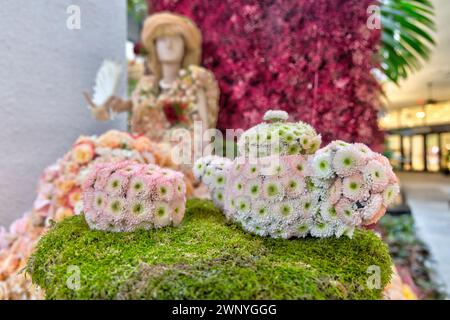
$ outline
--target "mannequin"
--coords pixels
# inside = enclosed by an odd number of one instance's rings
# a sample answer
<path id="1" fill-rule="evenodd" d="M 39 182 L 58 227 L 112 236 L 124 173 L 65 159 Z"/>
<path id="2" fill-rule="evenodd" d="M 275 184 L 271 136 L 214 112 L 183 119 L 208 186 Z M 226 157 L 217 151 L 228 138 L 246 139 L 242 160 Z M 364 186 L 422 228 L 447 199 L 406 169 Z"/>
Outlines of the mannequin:
<path id="1" fill-rule="evenodd" d="M 130 112 L 130 126 L 132 133 L 143 134 L 157 142 L 169 140 L 171 129 L 184 128 L 192 131 L 194 121 L 201 121 L 203 129 L 214 128 L 217 120 L 219 92 L 217 83 L 212 73 L 204 68 L 198 66 L 201 52 L 201 34 L 197 27 L 187 18 L 169 13 L 158 13 L 146 18 L 142 33 L 142 42 L 149 53 L 147 63 L 151 73 L 141 77 L 129 101 L 113 95 L 101 106 L 95 105 L 89 95 L 85 93 L 85 97 L 90 105 L 93 117 L 98 120 L 105 121 L 110 119 L 111 113 Z"/>

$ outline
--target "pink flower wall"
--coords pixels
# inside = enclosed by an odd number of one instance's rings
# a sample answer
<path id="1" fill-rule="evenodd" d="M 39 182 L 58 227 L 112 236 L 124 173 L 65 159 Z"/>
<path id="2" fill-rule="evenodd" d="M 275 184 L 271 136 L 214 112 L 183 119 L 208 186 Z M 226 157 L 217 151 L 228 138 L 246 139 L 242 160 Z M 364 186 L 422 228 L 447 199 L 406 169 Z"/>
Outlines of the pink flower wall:
<path id="1" fill-rule="evenodd" d="M 247 128 L 259 122 L 266 110 L 276 108 L 286 110 L 296 120 L 303 120 L 314 126 L 322 135 L 325 144 L 336 138 L 352 142 L 364 142 L 376 150 L 381 148 L 383 135 L 377 126 L 377 109 L 379 102 L 380 88 L 370 71 L 378 64 L 376 58 L 381 30 L 371 30 L 366 27 L 367 16 L 366 9 L 374 0 L 274 0 L 270 1 L 214 0 L 150 0 L 150 12 L 166 10 L 189 16 L 198 24 L 203 34 L 203 65 L 214 72 L 220 84 L 221 94 L 221 105 L 218 128 Z"/>

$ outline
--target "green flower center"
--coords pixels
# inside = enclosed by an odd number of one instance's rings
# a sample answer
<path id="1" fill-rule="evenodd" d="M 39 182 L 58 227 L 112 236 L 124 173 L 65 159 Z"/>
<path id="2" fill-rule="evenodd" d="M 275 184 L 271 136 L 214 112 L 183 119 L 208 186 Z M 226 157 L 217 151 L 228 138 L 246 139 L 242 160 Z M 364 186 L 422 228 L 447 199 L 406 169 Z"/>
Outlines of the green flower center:
<path id="1" fill-rule="evenodd" d="M 158 216 L 159 216 L 161 217 L 165 215 L 165 208 L 161 207 L 159 208 L 158 208 L 157 212 Z"/>
<path id="2" fill-rule="evenodd" d="M 351 158 L 344 158 L 343 163 L 345 163 L 343 164 L 347 166 L 351 165 L 352 161 Z"/>
<path id="3" fill-rule="evenodd" d="M 118 180 L 113 180 L 112 182 L 112 186 L 113 188 L 117 188 L 119 185 L 120 184 Z"/>
<path id="4" fill-rule="evenodd" d="M 323 161 L 322 160 L 319 164 L 320 169 L 326 169 L 328 167 L 327 162 Z"/>
<path id="5" fill-rule="evenodd" d="M 113 212 L 118 212 L 121 208 L 121 203 L 118 201 L 114 201 L 113 203 L 112 201 L 111 208 Z"/>
<path id="6" fill-rule="evenodd" d="M 140 214 L 138 213 L 142 213 L 143 209 L 143 205 L 139 203 L 137 204 L 135 204 L 132 209 L 133 211 L 133 213 Z"/>
<path id="7" fill-rule="evenodd" d="M 350 189 L 352 190 L 356 190 L 358 188 L 358 184 L 355 182 L 351 182 L 349 185 Z"/>
<path id="8" fill-rule="evenodd" d="M 163 186 L 160 188 L 160 192 L 163 196 L 164 195 L 167 193 L 167 188 Z"/>
<path id="9" fill-rule="evenodd" d="M 144 185 L 140 182 L 138 182 L 134 184 L 134 189 L 137 191 L 141 190 L 143 186 Z"/>

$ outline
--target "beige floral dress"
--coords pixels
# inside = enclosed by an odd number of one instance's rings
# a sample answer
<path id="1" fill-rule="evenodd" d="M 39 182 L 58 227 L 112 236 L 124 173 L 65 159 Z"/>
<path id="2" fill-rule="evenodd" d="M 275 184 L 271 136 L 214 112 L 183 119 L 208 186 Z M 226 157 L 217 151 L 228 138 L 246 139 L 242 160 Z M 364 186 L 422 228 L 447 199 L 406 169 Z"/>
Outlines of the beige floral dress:
<path id="1" fill-rule="evenodd" d="M 177 80 L 173 83 L 169 89 L 162 90 L 156 78 L 151 75 L 146 75 L 142 76 L 132 94 L 132 108 L 130 120 L 130 128 L 133 133 L 144 134 L 152 140 L 158 142 L 163 141 L 167 141 L 170 136 L 171 130 L 178 128 L 185 128 L 192 132 L 194 120 L 201 120 L 199 113 L 198 106 L 198 96 L 199 90 L 203 90 L 206 104 L 207 118 L 207 123 L 205 127 L 210 128 L 215 127 L 217 119 L 218 110 L 219 88 L 212 72 L 198 66 L 192 65 L 185 69 L 181 69 Z"/>

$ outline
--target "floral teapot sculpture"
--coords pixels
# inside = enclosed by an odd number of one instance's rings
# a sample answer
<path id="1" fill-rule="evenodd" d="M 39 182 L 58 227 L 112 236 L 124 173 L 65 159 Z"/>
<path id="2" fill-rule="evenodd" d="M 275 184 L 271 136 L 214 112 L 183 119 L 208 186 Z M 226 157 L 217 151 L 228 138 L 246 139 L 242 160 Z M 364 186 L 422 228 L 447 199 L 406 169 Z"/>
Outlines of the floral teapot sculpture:
<path id="1" fill-rule="evenodd" d="M 221 208 L 228 219 L 240 223 L 245 230 L 259 235 L 280 238 L 304 237 L 310 235 L 317 237 L 339 237 L 344 234 L 351 237 L 356 226 L 373 224 L 383 216 L 388 205 L 395 199 L 399 192 L 398 181 L 387 158 L 360 143 L 353 144 L 337 140 L 318 150 L 322 139 L 309 124 L 301 122 L 287 124 L 288 114 L 283 111 L 268 111 L 264 116 L 264 122 L 246 131 L 238 140 L 238 149 L 241 155 L 233 160 L 216 156 L 208 156 L 198 159 L 194 165 L 194 175 L 206 185 L 211 193 L 214 203 Z"/>

